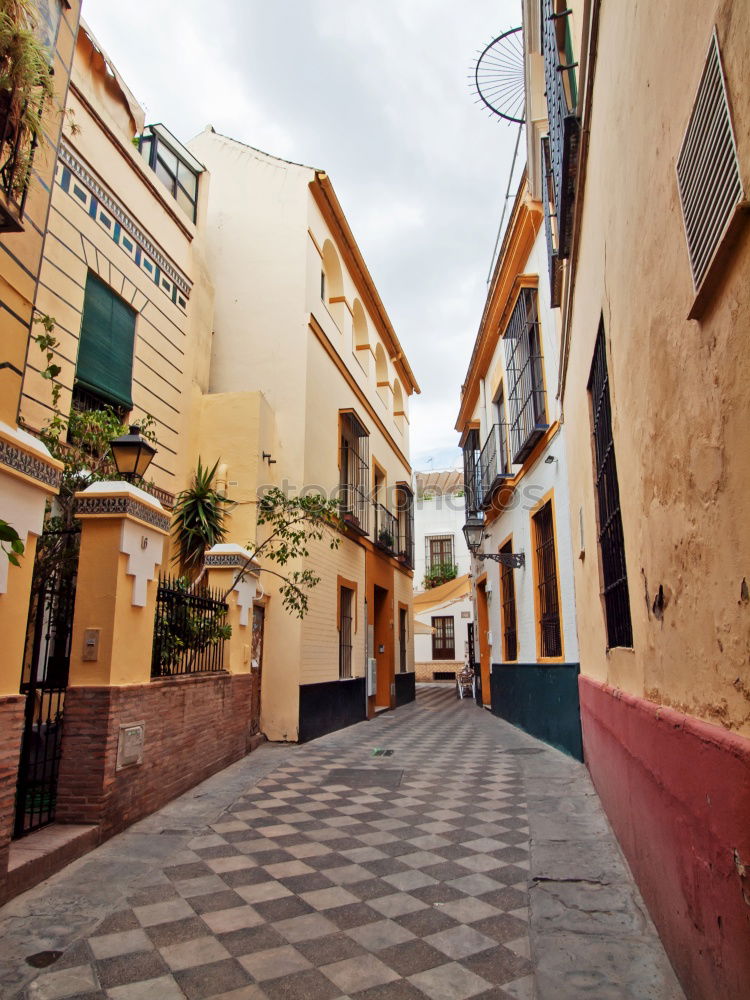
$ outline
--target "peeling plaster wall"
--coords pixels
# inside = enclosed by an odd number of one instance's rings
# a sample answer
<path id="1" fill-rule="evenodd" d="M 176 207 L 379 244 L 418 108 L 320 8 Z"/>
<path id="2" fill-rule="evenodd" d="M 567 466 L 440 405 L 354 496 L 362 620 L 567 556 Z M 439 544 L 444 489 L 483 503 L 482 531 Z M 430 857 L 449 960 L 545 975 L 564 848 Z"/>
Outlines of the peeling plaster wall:
<path id="1" fill-rule="evenodd" d="M 714 24 L 718 32 L 745 191 L 750 190 L 750 61 L 745 4 L 700 2 L 687 8 L 676 0 L 645 6 L 602 4 L 585 195 L 572 320 L 571 350 L 564 403 L 570 467 L 570 503 L 574 537 L 578 537 L 579 509 L 583 516 L 585 557 L 575 565 L 582 671 L 595 679 L 750 737 L 750 535 L 747 522 L 750 491 L 750 454 L 747 447 L 750 371 L 747 335 L 750 324 L 750 228 L 747 223 L 726 258 L 724 278 L 698 321 L 687 319 L 694 296 L 674 167 L 697 90 Z M 600 316 L 604 318 L 635 648 L 607 652 L 600 588 L 587 383 Z"/>

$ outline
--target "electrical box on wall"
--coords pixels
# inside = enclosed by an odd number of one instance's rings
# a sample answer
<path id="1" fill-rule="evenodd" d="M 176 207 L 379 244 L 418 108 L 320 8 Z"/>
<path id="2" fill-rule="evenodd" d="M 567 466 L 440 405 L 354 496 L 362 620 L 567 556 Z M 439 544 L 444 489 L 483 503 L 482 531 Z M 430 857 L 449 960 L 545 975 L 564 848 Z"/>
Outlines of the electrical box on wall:
<path id="1" fill-rule="evenodd" d="M 490 648 L 493 644 L 493 635 L 491 631 L 487 631 L 487 643 Z"/>
<path id="2" fill-rule="evenodd" d="M 377 661 L 374 657 L 370 657 L 367 662 L 367 696 L 373 696 L 376 694 L 377 684 Z"/>
<path id="3" fill-rule="evenodd" d="M 116 770 L 120 770 L 126 767 L 141 764 L 143 759 L 143 752 L 145 737 L 145 721 L 120 726 L 119 733 Z"/>

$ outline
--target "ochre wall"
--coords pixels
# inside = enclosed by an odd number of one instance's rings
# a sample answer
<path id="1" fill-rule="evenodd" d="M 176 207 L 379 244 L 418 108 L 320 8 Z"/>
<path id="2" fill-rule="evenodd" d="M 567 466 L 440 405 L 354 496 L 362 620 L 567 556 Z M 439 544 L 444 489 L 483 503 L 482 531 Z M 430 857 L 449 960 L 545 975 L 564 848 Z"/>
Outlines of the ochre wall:
<path id="1" fill-rule="evenodd" d="M 625 5 L 602 5 L 581 238 L 574 297 L 571 348 L 564 405 L 568 433 L 573 534 L 578 537 L 579 508 L 583 511 L 585 558 L 575 564 L 582 671 L 589 676 L 750 737 L 750 607 L 742 581 L 750 577 L 750 541 L 746 514 L 750 489 L 750 454 L 747 447 L 747 416 L 750 403 L 750 357 L 745 344 L 750 324 L 750 225 L 726 259 L 724 280 L 699 320 L 687 320 L 694 297 L 675 168 L 714 25 L 718 31 L 745 190 L 750 190 L 750 90 L 747 86 L 747 34 L 744 4 L 702 2 L 690 6 L 670 0 L 635 11 Z M 606 329 L 614 432 L 633 625 L 633 649 L 607 651 L 598 561 L 589 401 L 586 388 L 601 315 Z M 663 614 L 652 607 L 661 586 L 664 596 Z M 680 58 L 664 59 L 666 49 Z"/>
<path id="2" fill-rule="evenodd" d="M 17 418 L 21 381 L 27 350 L 32 309 L 40 265 L 56 159 L 55 153 L 64 121 L 63 114 L 80 11 L 80 0 L 72 0 L 68 7 L 64 4 L 53 55 L 53 75 L 54 97 L 44 119 L 44 135 L 35 152 L 32 175 L 27 197 L 22 232 L 2 234 L 0 259 L 0 342 L 3 351 L 0 360 L 11 366 L 0 368 L 0 419 L 14 427 Z"/>
<path id="3" fill-rule="evenodd" d="M 73 174 L 67 192 L 62 188 L 64 161 L 58 161 L 36 303 L 38 309 L 56 319 L 55 337 L 61 342 L 54 361 L 61 366 L 61 412 L 67 412 L 73 387 L 86 279 L 90 272 L 97 275 L 136 310 L 131 423 L 148 413 L 154 418 L 158 452 L 148 474 L 158 487 L 174 493 L 182 489 L 193 467 L 193 452 L 183 443 L 191 441 L 190 418 L 208 384 L 213 295 L 203 259 L 199 234 L 210 178 L 204 173 L 200 178 L 198 227 L 188 219 L 130 142 L 133 127 L 122 94 L 109 77 L 104 87 L 105 66 L 96 58 L 86 33 L 81 29 L 76 48 L 68 106 L 80 131 L 74 136 L 66 128 L 65 143 L 74 156 L 193 287 L 181 306 L 137 262 L 123 244 L 113 241 L 112 228 L 91 217 L 91 190 Z M 21 414 L 30 428 L 41 428 L 51 416 L 50 383 L 41 378 L 42 352 L 31 344 L 24 378 Z M 112 223 L 113 213 L 104 208 Z"/>

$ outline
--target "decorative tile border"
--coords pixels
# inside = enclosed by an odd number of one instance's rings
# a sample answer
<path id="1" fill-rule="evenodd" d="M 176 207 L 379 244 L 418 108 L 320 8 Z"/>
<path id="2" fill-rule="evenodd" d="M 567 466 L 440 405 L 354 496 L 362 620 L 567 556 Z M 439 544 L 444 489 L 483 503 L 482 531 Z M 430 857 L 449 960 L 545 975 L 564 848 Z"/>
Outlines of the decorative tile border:
<path id="1" fill-rule="evenodd" d="M 260 571 L 260 566 L 251 560 L 248 564 L 247 558 L 238 553 L 230 553 L 226 554 L 218 553 L 214 554 L 208 553 L 205 557 L 205 566 L 208 568 L 238 568 L 246 567 L 246 572 L 257 575 Z"/>
<path id="2" fill-rule="evenodd" d="M 75 501 L 75 515 L 95 515 L 112 514 L 127 515 L 167 532 L 170 524 L 169 517 L 128 496 L 83 496 Z"/>
<path id="3" fill-rule="evenodd" d="M 166 257 L 88 170 L 83 165 L 66 145 L 61 144 L 55 179 L 62 189 L 79 204 L 99 226 L 175 305 L 184 310 L 193 285 Z"/>
<path id="4" fill-rule="evenodd" d="M 7 441 L 0 439 L 0 464 L 7 466 L 57 490 L 60 485 L 62 474 L 61 470 L 47 463 L 40 457 L 15 446 Z"/>

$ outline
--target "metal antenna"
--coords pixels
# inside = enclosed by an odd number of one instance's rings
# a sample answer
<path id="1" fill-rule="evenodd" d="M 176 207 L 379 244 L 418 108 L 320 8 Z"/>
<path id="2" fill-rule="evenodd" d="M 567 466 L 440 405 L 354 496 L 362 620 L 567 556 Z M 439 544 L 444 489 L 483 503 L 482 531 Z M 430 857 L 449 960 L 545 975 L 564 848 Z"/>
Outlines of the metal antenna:
<path id="1" fill-rule="evenodd" d="M 517 158 L 520 139 L 523 128 L 523 123 L 521 123 L 518 128 L 511 167 L 509 174 L 502 212 L 487 278 L 485 283 L 489 286 L 493 272 L 497 255 L 509 202 L 512 196 L 511 189 Z"/>

